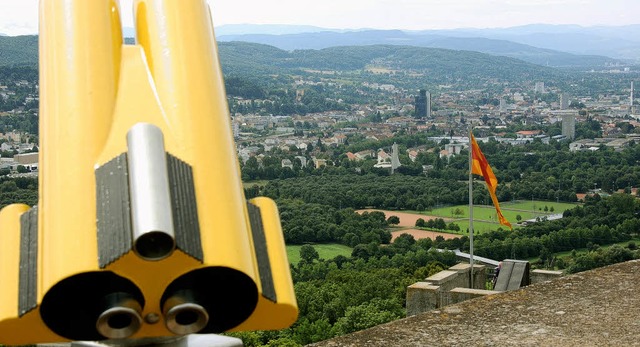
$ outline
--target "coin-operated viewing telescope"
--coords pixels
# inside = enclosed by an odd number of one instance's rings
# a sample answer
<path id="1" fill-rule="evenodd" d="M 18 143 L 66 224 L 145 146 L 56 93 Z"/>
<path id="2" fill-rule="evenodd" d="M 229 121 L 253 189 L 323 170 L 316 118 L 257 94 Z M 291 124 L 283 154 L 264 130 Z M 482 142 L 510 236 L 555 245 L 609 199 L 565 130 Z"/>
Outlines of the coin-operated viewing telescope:
<path id="1" fill-rule="evenodd" d="M 264 197 L 245 201 L 209 9 L 204 0 L 135 0 L 136 45 L 123 45 L 118 7 L 116 0 L 42 0 L 40 4 L 40 152 L 39 201 L 36 208 L 18 204 L 6 206 L 0 213 L 0 344 L 11 345 L 60 342 L 173 337 L 194 333 L 208 334 L 229 331 L 282 329 L 296 321 L 297 309 L 277 208 L 273 201 Z"/>

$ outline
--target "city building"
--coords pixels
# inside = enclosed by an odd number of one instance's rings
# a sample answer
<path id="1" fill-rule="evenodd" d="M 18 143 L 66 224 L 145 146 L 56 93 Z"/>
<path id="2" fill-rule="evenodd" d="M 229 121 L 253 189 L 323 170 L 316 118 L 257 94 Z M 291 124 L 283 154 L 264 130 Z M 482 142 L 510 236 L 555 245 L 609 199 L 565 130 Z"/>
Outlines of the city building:
<path id="1" fill-rule="evenodd" d="M 431 118 L 431 94 L 427 90 L 421 89 L 418 96 L 415 97 L 415 118 Z"/>
<path id="2" fill-rule="evenodd" d="M 564 113 L 566 114 L 562 114 L 562 135 L 571 140 L 575 139 L 575 113 Z"/>
<path id="3" fill-rule="evenodd" d="M 568 93 L 561 93 L 560 96 L 560 102 L 559 102 L 561 111 L 562 110 L 565 110 L 569 108 L 570 102 Z"/>

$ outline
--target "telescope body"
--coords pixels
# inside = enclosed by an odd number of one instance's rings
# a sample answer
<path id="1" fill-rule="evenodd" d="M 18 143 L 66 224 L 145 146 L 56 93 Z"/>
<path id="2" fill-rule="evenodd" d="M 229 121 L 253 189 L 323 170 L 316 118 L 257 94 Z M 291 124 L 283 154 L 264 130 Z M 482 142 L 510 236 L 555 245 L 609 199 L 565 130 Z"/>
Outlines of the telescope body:
<path id="1" fill-rule="evenodd" d="M 8 205 L 0 214 L 0 344 L 11 345 L 117 339 L 159 338 L 198 333 L 206 334 L 230 331 L 283 329 L 297 319 L 297 307 L 276 203 L 266 197 L 245 200 L 210 12 L 205 0 L 135 0 L 136 45 L 123 45 L 118 4 L 115 0 L 40 0 L 40 166 L 38 206 L 32 208 L 20 204 Z"/>

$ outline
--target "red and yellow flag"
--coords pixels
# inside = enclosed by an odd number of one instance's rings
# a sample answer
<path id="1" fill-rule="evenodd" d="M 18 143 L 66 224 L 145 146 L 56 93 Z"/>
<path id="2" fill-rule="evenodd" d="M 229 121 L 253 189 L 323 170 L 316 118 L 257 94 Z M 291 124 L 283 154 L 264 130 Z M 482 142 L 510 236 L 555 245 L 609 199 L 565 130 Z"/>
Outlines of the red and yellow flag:
<path id="1" fill-rule="evenodd" d="M 493 172 L 484 155 L 481 151 L 472 133 L 470 133 L 470 139 L 472 154 L 472 173 L 482 176 L 486 183 L 493 203 L 495 207 L 500 224 L 507 226 L 512 229 L 511 223 L 503 216 L 496 195 L 496 190 L 498 182 L 496 177 Z"/>

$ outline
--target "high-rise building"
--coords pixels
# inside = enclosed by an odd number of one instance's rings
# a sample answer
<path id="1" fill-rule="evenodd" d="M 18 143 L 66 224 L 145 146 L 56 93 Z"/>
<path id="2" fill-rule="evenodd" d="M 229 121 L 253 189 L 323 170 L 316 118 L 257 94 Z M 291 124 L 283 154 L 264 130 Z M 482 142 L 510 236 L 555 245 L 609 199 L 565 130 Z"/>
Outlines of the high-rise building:
<path id="1" fill-rule="evenodd" d="M 397 143 L 393 142 L 395 143 L 392 146 L 391 165 L 391 173 L 394 173 L 395 170 L 401 166 L 399 159 L 398 147 Z"/>
<path id="2" fill-rule="evenodd" d="M 426 118 L 430 119 L 431 117 L 431 93 L 427 91 L 426 94 Z"/>
<path id="3" fill-rule="evenodd" d="M 634 83 L 632 80 L 631 84 L 630 101 L 630 107 L 633 107 L 634 105 Z"/>
<path id="4" fill-rule="evenodd" d="M 507 104 L 505 99 L 504 98 L 500 98 L 499 103 L 499 112 L 502 113 L 506 113 L 507 111 Z"/>
<path id="5" fill-rule="evenodd" d="M 570 104 L 569 99 L 569 95 L 566 93 L 561 93 L 560 96 L 560 102 L 559 102 L 561 111 L 562 110 L 564 110 L 568 109 Z"/>
<path id="6" fill-rule="evenodd" d="M 575 138 L 575 114 L 571 113 L 565 113 L 567 114 L 562 114 L 562 135 L 572 140 Z"/>
<path id="7" fill-rule="evenodd" d="M 425 90 L 421 89 L 418 96 L 415 97 L 415 118 L 431 118 L 431 94 Z"/>
<path id="8" fill-rule="evenodd" d="M 536 82 L 534 90 L 535 93 L 545 93 L 545 89 L 544 82 Z"/>

